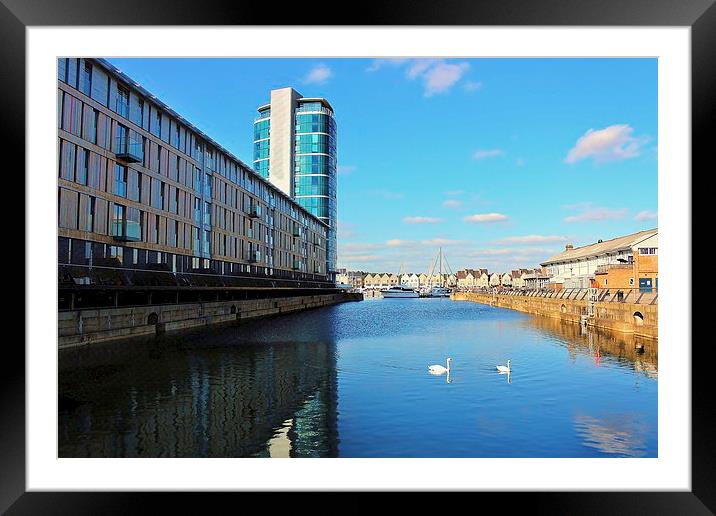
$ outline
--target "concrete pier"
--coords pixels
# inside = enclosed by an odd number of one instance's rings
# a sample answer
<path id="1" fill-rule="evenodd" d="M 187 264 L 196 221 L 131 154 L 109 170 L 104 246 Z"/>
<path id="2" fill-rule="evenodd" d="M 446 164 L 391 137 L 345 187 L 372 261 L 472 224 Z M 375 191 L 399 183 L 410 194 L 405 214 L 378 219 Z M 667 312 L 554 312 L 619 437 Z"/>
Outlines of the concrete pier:
<path id="1" fill-rule="evenodd" d="M 637 336 L 658 339 L 658 304 L 641 304 L 622 302 L 594 302 L 594 317 L 587 316 L 589 302 L 584 299 L 580 299 L 537 297 L 522 295 L 511 295 L 476 292 L 456 292 L 451 295 L 451 300 L 470 301 L 488 305 L 516 310 L 527 313 L 556 318 L 578 324 L 582 323 L 583 315 L 586 326 L 633 334 Z"/>
<path id="2" fill-rule="evenodd" d="M 62 311 L 58 313 L 58 339 L 59 349 L 133 337 L 152 335 L 160 333 L 222 323 L 234 323 L 246 320 L 288 313 L 327 306 L 343 302 L 363 300 L 362 294 L 339 293 L 321 295 L 301 296 L 251 300 L 239 300 L 139 306 Z"/>

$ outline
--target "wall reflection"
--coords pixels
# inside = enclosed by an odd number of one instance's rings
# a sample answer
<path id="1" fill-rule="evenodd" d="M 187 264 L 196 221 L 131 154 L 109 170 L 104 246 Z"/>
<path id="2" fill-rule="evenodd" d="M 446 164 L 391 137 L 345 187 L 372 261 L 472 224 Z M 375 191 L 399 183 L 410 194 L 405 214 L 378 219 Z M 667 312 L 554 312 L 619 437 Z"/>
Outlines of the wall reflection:
<path id="1" fill-rule="evenodd" d="M 266 342 L 265 334 L 253 341 L 248 338 L 256 329 L 226 328 L 182 335 L 67 351 L 60 354 L 59 453 L 60 457 L 245 457 L 254 456 L 337 457 L 337 398 L 335 340 Z"/>
<path id="2" fill-rule="evenodd" d="M 658 375 L 658 340 L 640 337 L 630 334 L 586 327 L 554 318 L 540 317 L 525 317 L 525 324 L 558 338 L 565 346 L 573 359 L 579 354 L 591 356 L 596 366 L 601 366 L 604 358 L 616 359 L 629 364 L 636 371 L 650 378 L 656 379 Z"/>

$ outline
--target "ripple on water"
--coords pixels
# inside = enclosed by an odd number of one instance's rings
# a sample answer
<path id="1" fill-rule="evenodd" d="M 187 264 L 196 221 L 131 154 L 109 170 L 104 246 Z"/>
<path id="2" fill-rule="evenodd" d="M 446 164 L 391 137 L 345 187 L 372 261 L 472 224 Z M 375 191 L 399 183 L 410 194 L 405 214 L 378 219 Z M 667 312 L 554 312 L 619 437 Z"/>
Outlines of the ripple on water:
<path id="1" fill-rule="evenodd" d="M 154 343 L 79 350 L 61 356 L 59 438 L 61 456 L 183 456 L 504 457 L 657 456 L 657 365 L 655 344 L 639 355 L 625 338 L 599 334 L 581 335 L 579 327 L 493 307 L 441 299 L 414 299 L 350 303 L 224 328 L 164 337 Z M 451 375 L 429 375 L 427 365 L 443 363 L 452 356 Z M 511 375 L 499 375 L 495 367 L 511 359 Z"/>

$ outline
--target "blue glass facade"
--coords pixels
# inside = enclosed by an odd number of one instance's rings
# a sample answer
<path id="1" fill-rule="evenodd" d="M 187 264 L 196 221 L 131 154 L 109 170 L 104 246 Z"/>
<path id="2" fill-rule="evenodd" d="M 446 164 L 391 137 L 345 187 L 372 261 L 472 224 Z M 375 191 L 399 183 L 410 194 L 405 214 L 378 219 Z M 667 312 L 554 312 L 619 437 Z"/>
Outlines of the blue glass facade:
<path id="1" fill-rule="evenodd" d="M 260 111 L 260 113 L 254 124 L 254 149 L 253 164 L 254 168 L 263 178 L 269 178 L 269 161 L 270 139 L 270 109 Z"/>
<path id="2" fill-rule="evenodd" d="M 299 204 L 311 213 L 326 222 L 329 226 L 327 248 L 327 258 L 329 270 L 336 271 L 337 253 L 336 225 L 337 221 L 336 171 L 337 167 L 336 138 L 336 125 L 333 112 L 321 102 L 311 101 L 299 102 L 295 115 L 294 176 L 294 197 Z"/>

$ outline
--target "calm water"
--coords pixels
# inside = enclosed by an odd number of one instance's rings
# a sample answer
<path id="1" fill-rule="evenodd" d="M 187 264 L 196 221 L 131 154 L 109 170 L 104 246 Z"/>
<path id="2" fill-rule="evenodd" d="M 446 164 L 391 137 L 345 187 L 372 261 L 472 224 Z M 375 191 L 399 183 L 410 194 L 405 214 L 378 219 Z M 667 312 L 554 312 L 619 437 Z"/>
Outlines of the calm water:
<path id="1" fill-rule="evenodd" d="M 374 299 L 244 324 L 146 340 L 110 344 L 60 353 L 59 456 L 198 457 L 657 457 L 657 347 L 655 341 L 642 341 L 643 349 L 636 351 L 634 338 L 619 334 L 583 333 L 579 326 L 502 309 L 446 299 Z M 450 377 L 429 375 L 427 365 L 444 363 L 448 356 L 453 358 Z M 494 366 L 512 359 L 512 374 L 499 375 Z"/>

